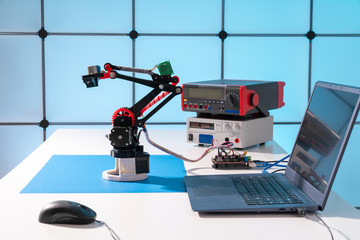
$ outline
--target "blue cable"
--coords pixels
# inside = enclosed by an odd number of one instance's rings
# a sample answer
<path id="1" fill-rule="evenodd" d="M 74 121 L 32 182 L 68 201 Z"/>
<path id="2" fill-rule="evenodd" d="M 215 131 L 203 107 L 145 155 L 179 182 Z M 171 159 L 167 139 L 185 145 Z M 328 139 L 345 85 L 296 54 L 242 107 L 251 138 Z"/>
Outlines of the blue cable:
<path id="1" fill-rule="evenodd" d="M 259 167 L 264 168 L 269 166 L 270 165 L 272 164 L 265 162 L 256 162 L 256 167 Z M 287 165 L 283 165 L 278 164 L 278 165 L 275 166 L 279 167 L 287 167 Z"/>
<path id="2" fill-rule="evenodd" d="M 274 163 L 272 164 L 268 164 L 270 165 L 266 166 L 262 172 L 264 173 L 268 173 L 266 170 L 274 166 L 279 166 L 283 167 L 285 165 L 278 165 L 278 163 L 280 163 L 290 157 L 290 154 L 288 155 Z"/>

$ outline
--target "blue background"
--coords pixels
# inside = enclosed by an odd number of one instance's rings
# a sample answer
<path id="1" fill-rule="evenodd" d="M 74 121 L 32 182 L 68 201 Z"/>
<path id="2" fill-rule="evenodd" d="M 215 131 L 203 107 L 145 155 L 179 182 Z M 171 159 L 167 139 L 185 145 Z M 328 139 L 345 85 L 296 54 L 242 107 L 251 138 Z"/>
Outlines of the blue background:
<path id="1" fill-rule="evenodd" d="M 359 86 L 360 38 L 360 0 L 342 0 L 295 0 L 291 1 L 281 0 L 268 1 L 264 0 L 196 0 L 171 1 L 165 0 L 107 0 L 103 1 L 87 0 L 65 0 L 61 1 L 39 0 L 1 0 L 0 7 L 0 177 L 5 175 L 58 128 L 108 128 L 113 111 L 120 107 L 129 106 L 148 92 L 149 88 L 122 81 L 103 81 L 98 88 L 86 89 L 81 79 L 89 65 L 101 65 L 108 62 L 118 65 L 150 68 L 163 61 L 170 60 L 175 73 L 180 79 L 180 83 L 224 78 L 285 81 L 286 85 L 284 95 L 285 107 L 271 111 L 275 121 L 274 130 L 274 139 L 289 152 L 292 148 L 313 84 L 319 80 Z M 360 139 L 359 123 L 355 127 L 334 185 L 334 190 L 355 206 L 360 206 L 360 164 L 357 146 Z M 148 123 L 185 124 L 186 118 L 195 114 L 182 112 L 180 106 L 180 96 L 176 98 L 150 119 Z M 51 124 L 45 131 L 37 125 L 45 117 Z M 49 34 L 43 41 L 37 34 L 42 26 Z M 311 42 L 305 35 L 310 29 L 318 35 Z M 217 35 L 223 29 L 229 34 L 223 42 Z M 136 30 L 140 36 L 134 40 L 129 37 L 130 30 Z"/>

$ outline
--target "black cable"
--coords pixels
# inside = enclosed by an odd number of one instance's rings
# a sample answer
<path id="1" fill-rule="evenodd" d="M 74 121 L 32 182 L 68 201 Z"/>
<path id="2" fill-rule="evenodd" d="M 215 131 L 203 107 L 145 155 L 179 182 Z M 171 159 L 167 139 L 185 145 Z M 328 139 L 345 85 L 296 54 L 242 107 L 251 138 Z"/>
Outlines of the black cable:
<path id="1" fill-rule="evenodd" d="M 285 171 L 287 169 L 278 169 L 272 172 L 270 173 L 277 173 L 275 172 Z"/>
<path id="2" fill-rule="evenodd" d="M 276 161 L 267 161 L 265 162 L 271 163 L 278 162 Z M 282 163 L 288 163 L 290 161 L 282 161 Z"/>
<path id="3" fill-rule="evenodd" d="M 222 150 L 220 151 L 226 154 L 224 155 L 227 157 L 229 157 L 227 153 L 223 147 L 218 148 Z M 218 155 L 221 156 L 223 155 Z"/>

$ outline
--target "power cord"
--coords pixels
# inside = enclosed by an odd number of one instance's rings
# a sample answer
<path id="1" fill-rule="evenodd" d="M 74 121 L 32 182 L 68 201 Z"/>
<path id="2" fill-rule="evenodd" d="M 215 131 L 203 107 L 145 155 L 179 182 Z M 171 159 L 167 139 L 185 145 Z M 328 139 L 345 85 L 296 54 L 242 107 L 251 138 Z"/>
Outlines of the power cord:
<path id="1" fill-rule="evenodd" d="M 329 232 L 331 236 L 331 239 L 334 240 L 334 238 L 332 232 L 330 228 L 320 216 L 316 214 L 313 215 L 318 219 L 325 225 Z"/>
<path id="2" fill-rule="evenodd" d="M 297 208 L 297 213 L 301 216 L 305 216 L 307 215 L 314 216 L 323 223 L 323 224 L 328 230 L 330 234 L 332 240 L 334 240 L 334 237 L 332 232 L 330 228 L 322 218 L 317 214 L 316 213 L 310 214 L 307 213 L 306 210 L 305 210 L 301 208 Z"/>
<path id="3" fill-rule="evenodd" d="M 120 240 L 120 238 L 113 229 L 108 226 L 104 221 L 96 220 L 94 221 L 98 223 L 99 223 L 107 228 L 108 228 L 109 231 L 111 235 L 114 240 Z"/>

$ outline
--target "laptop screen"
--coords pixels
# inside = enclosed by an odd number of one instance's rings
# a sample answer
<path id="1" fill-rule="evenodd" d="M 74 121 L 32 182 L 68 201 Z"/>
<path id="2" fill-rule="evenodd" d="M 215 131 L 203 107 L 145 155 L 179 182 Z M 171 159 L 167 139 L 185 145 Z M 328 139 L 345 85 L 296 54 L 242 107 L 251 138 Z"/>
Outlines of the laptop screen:
<path id="1" fill-rule="evenodd" d="M 355 110 L 358 107 L 359 93 L 350 92 L 339 89 L 320 87 L 318 86 L 314 88 L 312 97 L 302 123 L 289 163 L 289 167 L 302 177 L 321 193 L 324 194 L 335 168 L 343 147 L 344 141 L 347 141 L 347 133 L 353 120 Z"/>

